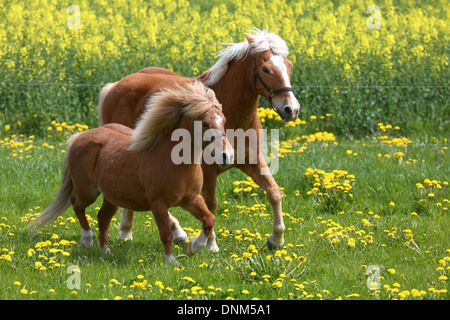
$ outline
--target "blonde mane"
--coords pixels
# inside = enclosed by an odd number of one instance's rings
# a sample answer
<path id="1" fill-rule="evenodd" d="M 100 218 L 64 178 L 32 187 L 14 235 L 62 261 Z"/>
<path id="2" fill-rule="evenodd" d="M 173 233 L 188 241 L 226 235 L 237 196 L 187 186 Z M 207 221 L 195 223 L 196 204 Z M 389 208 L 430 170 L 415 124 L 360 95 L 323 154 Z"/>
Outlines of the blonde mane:
<path id="1" fill-rule="evenodd" d="M 222 109 L 221 105 L 216 98 L 214 91 L 206 87 L 199 81 L 195 81 L 169 88 L 164 88 L 159 92 L 153 95 L 147 103 L 146 110 L 140 118 L 132 135 L 132 142 L 128 150 L 138 152 L 150 149 L 163 138 L 168 136 L 177 126 L 182 116 L 185 115 L 195 119 L 201 116 L 212 108 Z"/>
<path id="2" fill-rule="evenodd" d="M 210 86 L 218 82 L 227 71 L 229 62 L 235 60 L 239 60 L 247 56 L 248 53 L 256 54 L 271 49 L 275 54 L 287 57 L 289 53 L 289 51 L 285 41 L 279 36 L 273 33 L 270 33 L 266 30 L 255 29 L 251 35 L 253 39 L 251 45 L 247 40 L 239 43 L 228 43 L 226 48 L 218 52 L 217 56 L 220 58 L 209 70 L 208 79 L 205 85 Z"/>

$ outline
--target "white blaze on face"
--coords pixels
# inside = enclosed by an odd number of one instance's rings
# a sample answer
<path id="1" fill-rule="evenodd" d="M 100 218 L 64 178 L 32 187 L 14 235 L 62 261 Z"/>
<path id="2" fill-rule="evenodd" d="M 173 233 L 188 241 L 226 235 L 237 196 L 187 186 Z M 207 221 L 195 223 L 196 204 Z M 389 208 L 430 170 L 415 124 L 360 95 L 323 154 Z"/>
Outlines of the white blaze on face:
<path id="1" fill-rule="evenodd" d="M 234 150 L 228 141 L 227 140 L 225 148 L 223 148 L 223 145 L 218 146 L 218 151 L 220 150 L 220 152 L 216 152 L 215 151 L 216 159 L 217 163 L 221 163 L 224 161 L 226 162 L 222 164 L 232 164 L 234 160 Z M 216 113 L 214 121 L 217 128 L 218 129 L 214 129 L 215 133 L 216 134 L 220 133 L 219 129 L 223 126 L 224 119 L 221 115 L 217 114 Z"/>
<path id="2" fill-rule="evenodd" d="M 219 116 L 221 115 L 216 114 L 215 117 L 215 122 L 218 128 L 220 128 L 222 124 L 223 120 L 223 117 Z"/>
<path id="3" fill-rule="evenodd" d="M 287 70 L 287 68 L 284 62 L 284 58 L 282 56 L 278 55 L 273 55 L 270 59 L 275 67 L 279 69 L 281 71 L 284 81 L 284 87 L 291 87 L 291 85 L 289 77 Z M 294 92 L 288 91 L 288 93 L 290 97 L 292 105 L 292 109 L 298 111 L 299 109 L 299 104 L 293 93 Z"/>

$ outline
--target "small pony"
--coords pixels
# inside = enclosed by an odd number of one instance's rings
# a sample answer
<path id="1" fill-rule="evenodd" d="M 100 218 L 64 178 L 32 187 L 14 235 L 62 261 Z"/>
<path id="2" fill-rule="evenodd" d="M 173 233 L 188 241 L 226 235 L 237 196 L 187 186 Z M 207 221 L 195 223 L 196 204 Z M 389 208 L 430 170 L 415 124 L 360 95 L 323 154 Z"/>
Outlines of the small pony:
<path id="1" fill-rule="evenodd" d="M 83 248 L 90 248 L 93 243 L 93 235 L 85 215 L 85 209 L 95 201 L 101 192 L 104 196 L 103 204 L 97 215 L 99 232 L 98 241 L 100 248 L 108 246 L 108 231 L 111 220 L 119 207 L 127 208 L 135 211 L 152 211 L 159 230 L 161 240 L 164 246 L 167 263 L 177 263 L 174 257 L 171 244 L 173 239 L 172 222 L 169 218 L 168 208 L 181 206 L 202 222 L 201 234 L 187 244 L 187 255 L 192 256 L 205 246 L 213 228 L 215 217 L 208 209 L 200 193 L 203 182 L 201 163 L 202 152 L 191 153 L 191 162 L 176 164 L 172 161 L 172 150 L 177 143 L 171 140 L 171 134 L 176 129 L 186 129 L 192 138 L 199 128 L 203 136 L 200 150 L 206 149 L 206 141 L 218 143 L 220 152 L 216 152 L 214 156 L 217 164 L 226 167 L 234 162 L 234 151 L 226 138 L 224 126 L 225 118 L 213 91 L 198 81 L 163 89 L 152 97 L 145 112 L 134 130 L 119 124 L 110 124 L 73 135 L 68 143 L 61 186 L 54 202 L 29 224 L 31 236 L 45 224 L 53 221 L 72 204 L 81 226 L 82 233 L 80 243 Z M 194 121 L 202 121 L 202 126 L 196 126 Z"/>

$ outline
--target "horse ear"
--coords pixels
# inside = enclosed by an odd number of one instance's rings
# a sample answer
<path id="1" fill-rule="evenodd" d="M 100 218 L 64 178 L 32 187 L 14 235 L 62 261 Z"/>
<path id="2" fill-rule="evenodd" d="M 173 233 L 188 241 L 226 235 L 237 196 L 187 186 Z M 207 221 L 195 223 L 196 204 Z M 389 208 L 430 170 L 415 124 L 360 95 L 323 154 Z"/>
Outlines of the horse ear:
<path id="1" fill-rule="evenodd" d="M 246 33 L 244 33 L 244 34 L 246 38 L 249 43 L 252 43 L 254 40 L 251 35 L 250 35 Z"/>

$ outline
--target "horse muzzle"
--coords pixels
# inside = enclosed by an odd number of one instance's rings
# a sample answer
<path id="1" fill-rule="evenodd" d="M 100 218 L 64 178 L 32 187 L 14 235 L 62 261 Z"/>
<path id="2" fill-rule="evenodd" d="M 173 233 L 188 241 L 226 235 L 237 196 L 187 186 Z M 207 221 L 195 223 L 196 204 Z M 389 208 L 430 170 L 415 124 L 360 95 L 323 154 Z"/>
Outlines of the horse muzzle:
<path id="1" fill-rule="evenodd" d="M 223 168 L 225 168 L 233 164 L 234 162 L 234 151 L 232 150 L 230 151 L 225 151 L 219 152 L 217 158 L 216 156 L 216 161 L 219 166 Z"/>
<path id="2" fill-rule="evenodd" d="M 273 100 L 273 105 L 276 110 L 276 111 L 285 122 L 295 120 L 298 116 L 300 106 L 297 100 L 293 94 L 290 94 L 290 96 L 286 98 L 287 97 L 280 97 L 282 96 L 274 97 Z"/>

